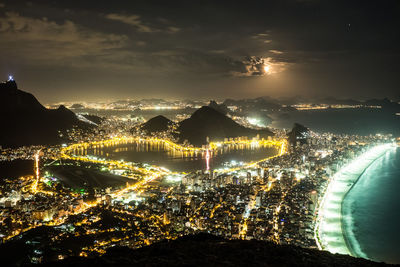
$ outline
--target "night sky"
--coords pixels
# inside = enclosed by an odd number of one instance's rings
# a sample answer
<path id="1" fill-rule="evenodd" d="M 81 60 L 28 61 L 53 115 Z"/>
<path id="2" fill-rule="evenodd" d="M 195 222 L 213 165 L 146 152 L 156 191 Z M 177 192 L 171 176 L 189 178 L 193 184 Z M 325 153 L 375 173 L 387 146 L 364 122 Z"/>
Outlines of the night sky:
<path id="1" fill-rule="evenodd" d="M 400 1 L 323 1 L 311 0 L 285 1 L 120 1 L 116 0 L 76 1 L 39 1 L 0 0 L 0 74 L 1 80 L 6 80 L 9 74 L 13 74 L 21 89 L 34 93 L 42 102 L 114 99 L 166 98 L 171 99 L 201 98 L 205 99 L 246 98 L 262 96 L 289 96 L 316 97 L 332 96 L 340 98 L 400 97 L 399 83 L 400 79 Z"/>

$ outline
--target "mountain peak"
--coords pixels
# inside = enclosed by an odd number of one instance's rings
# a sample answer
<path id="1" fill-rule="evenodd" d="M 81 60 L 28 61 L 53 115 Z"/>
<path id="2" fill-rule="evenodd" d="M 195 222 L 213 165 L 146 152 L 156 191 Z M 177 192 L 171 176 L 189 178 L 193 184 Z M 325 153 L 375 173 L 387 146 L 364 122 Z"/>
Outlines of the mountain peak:
<path id="1" fill-rule="evenodd" d="M 58 110 L 68 110 L 64 105 L 60 105 L 58 108 Z"/>
<path id="2" fill-rule="evenodd" d="M 4 82 L 0 83 L 0 90 L 17 90 L 18 88 L 17 84 L 14 79 L 10 79 Z"/>
<path id="3" fill-rule="evenodd" d="M 198 116 L 202 114 L 220 114 L 224 115 L 213 108 L 209 106 L 202 106 L 202 107 L 195 111 L 192 115 L 193 116 Z"/>
<path id="4" fill-rule="evenodd" d="M 0 110 L 4 113 L 13 113 L 23 111 L 27 112 L 38 111 L 44 111 L 45 107 L 39 103 L 39 101 L 31 94 L 18 89 L 17 84 L 14 80 L 9 80 L 0 84 Z"/>
<path id="5" fill-rule="evenodd" d="M 225 115 L 227 114 L 229 110 L 226 105 L 222 104 L 218 104 L 216 101 L 212 100 L 211 100 L 208 106 Z"/>
<path id="6" fill-rule="evenodd" d="M 0 123 L 5 130 L 0 131 L 0 143 L 4 146 L 10 146 L 17 147 L 23 145 L 54 144 L 66 141 L 59 136 L 59 132 L 69 129 L 75 126 L 83 128 L 87 128 L 86 123 L 81 122 L 72 111 L 61 105 L 58 109 L 47 109 L 31 94 L 18 89 L 16 82 L 11 78 L 6 82 L 0 84 Z"/>
<path id="7" fill-rule="evenodd" d="M 172 121 L 165 117 L 161 115 L 159 115 L 157 116 L 152 118 L 145 123 L 141 125 L 140 124 L 140 129 L 147 132 L 151 134 L 152 133 L 163 132 L 168 130 L 170 126 L 174 124 Z"/>
<path id="8" fill-rule="evenodd" d="M 251 138 L 257 136 L 266 137 L 274 134 L 267 129 L 259 130 L 250 129 L 238 124 L 230 118 L 216 110 L 208 106 L 204 106 L 193 113 L 191 117 L 180 122 L 177 129 L 178 133 L 178 137 L 181 142 L 187 141 L 192 144 L 198 146 L 205 144 L 208 136 L 211 141 L 217 141 L 224 140 L 224 138 L 231 138 L 243 136 L 247 136 Z"/>

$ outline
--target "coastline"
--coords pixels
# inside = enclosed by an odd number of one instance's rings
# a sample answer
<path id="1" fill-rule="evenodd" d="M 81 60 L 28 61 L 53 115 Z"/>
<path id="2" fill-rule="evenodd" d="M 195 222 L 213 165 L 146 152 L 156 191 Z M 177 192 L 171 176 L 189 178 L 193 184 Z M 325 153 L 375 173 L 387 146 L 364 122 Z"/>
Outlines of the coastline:
<path id="1" fill-rule="evenodd" d="M 365 171 L 379 158 L 385 154 L 392 146 L 392 144 L 380 144 L 369 149 L 351 161 L 333 175 L 324 193 L 318 209 L 318 215 L 314 233 L 315 240 L 319 249 L 327 250 L 333 253 L 345 254 L 359 257 L 368 258 L 361 250 L 357 241 L 352 233 L 347 235 L 348 231 L 344 224 L 344 220 L 351 220 L 351 214 L 343 215 L 343 205 L 345 198 Z"/>
<path id="2" fill-rule="evenodd" d="M 341 222 L 341 226 L 344 239 L 347 247 L 351 255 L 355 257 L 360 257 L 368 259 L 367 255 L 361 251 L 360 246 L 358 242 L 350 228 L 351 226 L 351 222 L 346 222 L 345 220 L 346 218 L 350 220 L 352 219 L 351 211 L 345 209 L 344 205 L 346 198 L 351 191 L 360 179 L 371 166 L 379 159 L 386 154 L 387 150 L 381 154 L 372 161 L 360 174 L 345 194 L 342 201 L 341 206 L 341 215 L 342 213 Z"/>

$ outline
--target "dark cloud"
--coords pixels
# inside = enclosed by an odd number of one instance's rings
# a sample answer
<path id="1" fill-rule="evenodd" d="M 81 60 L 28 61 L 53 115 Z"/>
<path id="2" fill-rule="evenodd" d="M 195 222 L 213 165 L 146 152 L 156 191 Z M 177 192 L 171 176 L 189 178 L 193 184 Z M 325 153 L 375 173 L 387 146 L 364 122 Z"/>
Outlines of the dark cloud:
<path id="1" fill-rule="evenodd" d="M 264 69 L 267 65 L 264 59 L 259 57 L 251 56 L 253 57 L 247 57 L 242 61 L 243 67 L 244 67 L 242 72 L 233 72 L 234 75 L 241 76 L 261 76 L 266 74 L 266 72 Z"/>
<path id="2" fill-rule="evenodd" d="M 115 97 L 131 97 L 140 94 L 164 94 L 178 97 L 198 94 L 200 87 L 204 97 L 244 97 L 281 93 L 338 95 L 349 96 L 395 96 L 397 88 L 400 34 L 398 30 L 400 5 L 398 1 L 345 1 L 287 0 L 244 2 L 222 1 L 172 1 L 167 4 L 163 1 L 130 1 L 112 2 L 103 0 L 91 1 L 53 1 L 39 0 L 30 2 L 2 0 L 0 4 L 0 75 L 4 76 L 11 72 L 29 89 L 34 88 L 41 97 L 47 99 L 68 98 L 71 93 L 87 97 L 106 95 L 110 89 Z M 53 87 L 68 88 L 68 92 L 53 91 Z"/>
<path id="3" fill-rule="evenodd" d="M 125 46 L 127 41 L 127 37 L 123 35 L 109 34 L 103 33 L 82 27 L 74 22 L 67 20 L 61 23 L 57 23 L 46 18 L 36 18 L 26 17 L 14 12 L 6 12 L 3 17 L 0 17 L 0 32 L 1 38 L 0 45 L 0 49 L 8 54 L 4 59 L 26 61 L 25 63 L 36 64 L 80 64 L 85 56 L 102 56 L 112 49 L 120 48 Z"/>
<path id="4" fill-rule="evenodd" d="M 153 32 L 157 32 L 158 30 L 147 25 L 143 23 L 138 15 L 125 15 L 121 14 L 111 13 L 112 14 L 107 14 L 105 17 L 106 19 L 118 21 L 132 26 L 140 32 L 145 32 L 149 33 Z"/>

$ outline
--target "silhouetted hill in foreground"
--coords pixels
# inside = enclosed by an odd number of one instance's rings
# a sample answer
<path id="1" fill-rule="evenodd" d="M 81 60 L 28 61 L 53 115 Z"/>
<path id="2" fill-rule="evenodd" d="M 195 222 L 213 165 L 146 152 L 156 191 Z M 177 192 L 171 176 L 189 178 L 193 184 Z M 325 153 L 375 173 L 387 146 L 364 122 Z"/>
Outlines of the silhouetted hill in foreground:
<path id="1" fill-rule="evenodd" d="M 15 146 L 45 144 L 56 144 L 65 141 L 65 137 L 60 137 L 60 133 L 75 126 L 80 127 L 89 127 L 86 123 L 80 121 L 75 114 L 64 106 L 61 106 L 57 109 L 47 109 L 39 103 L 39 102 L 32 94 L 19 90 L 15 81 L 8 81 L 4 83 L 0 83 L 0 123 L 1 127 L 0 136 L 0 145 L 5 146 Z"/>
<path id="2" fill-rule="evenodd" d="M 178 133 L 177 136 L 180 142 L 187 140 L 192 144 L 198 146 L 206 143 L 206 138 L 209 137 L 211 141 L 222 140 L 225 138 L 244 136 L 254 137 L 258 134 L 262 137 L 272 136 L 274 134 L 267 129 L 261 130 L 250 129 L 238 124 L 230 118 L 212 108 L 204 106 L 193 113 L 191 117 L 180 122 L 177 129 Z"/>
<path id="3" fill-rule="evenodd" d="M 165 241 L 135 250 L 124 247 L 115 247 L 110 249 L 102 256 L 94 259 L 76 258 L 69 258 L 63 261 L 49 264 L 41 265 L 44 266 L 280 266 L 300 266 L 309 267 L 323 266 L 327 267 L 358 266 L 368 267 L 371 266 L 391 266 L 383 263 L 378 263 L 345 255 L 333 254 L 323 251 L 308 249 L 292 246 L 282 245 L 282 246 L 267 242 L 253 240 L 249 241 L 243 240 L 227 240 L 207 234 L 201 234 L 194 236 L 186 236 L 173 241 Z"/>

